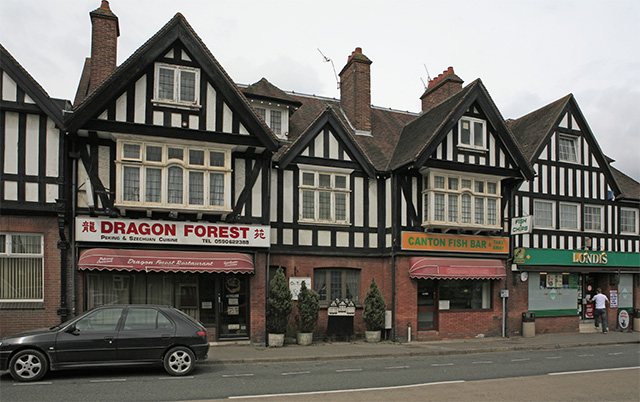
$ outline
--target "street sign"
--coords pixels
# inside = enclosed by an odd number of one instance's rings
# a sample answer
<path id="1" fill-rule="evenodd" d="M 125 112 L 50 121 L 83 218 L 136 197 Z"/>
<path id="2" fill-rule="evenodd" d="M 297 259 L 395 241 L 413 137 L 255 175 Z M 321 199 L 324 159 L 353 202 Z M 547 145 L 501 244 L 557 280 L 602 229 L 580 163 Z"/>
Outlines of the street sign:
<path id="1" fill-rule="evenodd" d="M 524 217 L 518 217 L 512 218 L 511 223 L 511 230 L 510 234 L 513 235 L 531 233 L 533 228 L 533 216 L 526 216 Z"/>

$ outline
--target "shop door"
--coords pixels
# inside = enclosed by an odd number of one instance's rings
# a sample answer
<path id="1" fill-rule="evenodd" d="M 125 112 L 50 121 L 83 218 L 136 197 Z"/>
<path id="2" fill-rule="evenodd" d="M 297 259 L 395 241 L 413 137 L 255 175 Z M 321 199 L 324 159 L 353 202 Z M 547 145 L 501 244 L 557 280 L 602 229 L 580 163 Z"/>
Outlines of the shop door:
<path id="1" fill-rule="evenodd" d="M 220 281 L 218 281 L 218 329 L 219 327 L 218 335 L 219 339 L 228 339 L 247 338 L 249 333 L 248 322 L 248 315 L 249 311 L 248 304 L 248 280 L 247 275 L 235 274 L 220 275 Z"/>
<path id="2" fill-rule="evenodd" d="M 595 289 L 596 288 L 595 281 L 593 276 L 589 274 L 580 274 L 581 286 L 578 287 L 581 291 L 581 294 L 579 294 L 578 307 L 580 313 L 579 315 L 581 320 L 589 320 L 594 318 L 594 304 L 590 302 L 595 294 L 596 294 Z"/>
<path id="3" fill-rule="evenodd" d="M 437 282 L 431 279 L 418 279 L 418 317 L 417 321 L 418 326 L 418 330 L 437 330 L 438 325 Z"/>

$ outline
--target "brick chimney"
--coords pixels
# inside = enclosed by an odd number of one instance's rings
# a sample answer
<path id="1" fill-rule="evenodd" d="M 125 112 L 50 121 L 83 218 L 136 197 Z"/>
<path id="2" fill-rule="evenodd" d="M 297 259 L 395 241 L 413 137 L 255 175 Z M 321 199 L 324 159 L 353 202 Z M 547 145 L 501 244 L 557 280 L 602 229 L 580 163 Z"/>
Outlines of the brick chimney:
<path id="1" fill-rule="evenodd" d="M 370 66 L 372 62 L 362 52 L 361 48 L 357 47 L 348 58 L 347 63 L 340 73 L 340 95 L 341 105 L 351 123 L 356 130 L 370 132 L 371 130 L 371 102 L 370 79 Z"/>
<path id="2" fill-rule="evenodd" d="M 118 17 L 111 11 L 107 0 L 102 0 L 100 8 L 90 12 L 90 16 L 92 25 L 91 62 L 91 74 L 89 88 L 89 93 L 95 90 L 115 70 L 117 61 L 117 39 L 119 35 L 119 26 Z"/>
<path id="3" fill-rule="evenodd" d="M 449 68 L 433 79 L 429 80 L 427 89 L 420 98 L 422 102 L 422 112 L 425 113 L 457 93 L 462 90 L 462 86 L 463 80 L 454 73 L 453 67 L 447 67 Z"/>

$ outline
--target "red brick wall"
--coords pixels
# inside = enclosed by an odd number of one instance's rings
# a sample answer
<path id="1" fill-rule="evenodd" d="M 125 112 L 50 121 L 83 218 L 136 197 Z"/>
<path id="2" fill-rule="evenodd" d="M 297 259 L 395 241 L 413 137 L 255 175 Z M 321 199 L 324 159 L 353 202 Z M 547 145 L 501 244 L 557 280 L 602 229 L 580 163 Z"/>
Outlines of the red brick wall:
<path id="1" fill-rule="evenodd" d="M 52 326 L 60 323 L 61 318 L 56 314 L 60 304 L 60 251 L 57 247 L 59 236 L 57 222 L 57 218 L 53 217 L 5 216 L 0 216 L 0 231 L 5 232 L 30 233 L 44 235 L 44 302 L 34 303 L 2 303 L 0 310 L 0 336 L 5 336 L 19 332 L 39 328 Z"/>
<path id="2" fill-rule="evenodd" d="M 340 89 L 341 105 L 350 121 L 356 129 L 366 131 L 371 131 L 371 101 L 370 66 L 371 62 L 367 57 L 363 55 L 361 47 L 356 49 L 349 58 L 347 63 L 340 74 Z"/>
<path id="3" fill-rule="evenodd" d="M 103 7 L 91 13 L 92 31 L 91 58 L 91 66 L 90 91 L 93 91 L 115 70 L 117 61 L 117 39 L 119 34 L 118 20 L 109 9 L 108 1 L 103 3 Z M 106 3 L 106 10 L 104 7 Z"/>
<path id="4" fill-rule="evenodd" d="M 257 254 L 254 262 L 255 268 L 255 274 L 249 279 L 250 285 L 250 337 L 252 343 L 263 344 L 266 342 L 265 326 L 266 308 L 266 278 L 268 270 L 266 254 Z"/>

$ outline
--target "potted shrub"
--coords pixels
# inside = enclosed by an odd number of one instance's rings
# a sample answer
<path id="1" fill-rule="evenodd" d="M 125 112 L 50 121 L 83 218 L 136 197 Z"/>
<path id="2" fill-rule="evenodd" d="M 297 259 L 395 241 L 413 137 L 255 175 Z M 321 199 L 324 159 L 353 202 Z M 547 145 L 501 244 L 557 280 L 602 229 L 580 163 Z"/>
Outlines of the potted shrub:
<path id="1" fill-rule="evenodd" d="M 319 308 L 319 295 L 314 291 L 306 287 L 306 283 L 302 281 L 297 303 L 298 313 L 295 318 L 296 324 L 299 331 L 297 334 L 297 343 L 301 345 L 310 345 L 313 340 L 313 331 L 318 320 Z"/>
<path id="2" fill-rule="evenodd" d="M 269 346 L 274 347 L 279 347 L 284 345 L 284 337 L 291 312 L 293 304 L 292 297 L 283 269 L 279 268 L 269 285 L 269 290 L 268 294 L 266 318 Z"/>
<path id="3" fill-rule="evenodd" d="M 370 288 L 365 297 L 364 302 L 364 307 L 363 318 L 365 322 L 366 329 L 365 333 L 367 342 L 379 342 L 381 338 L 381 332 L 384 327 L 386 303 L 373 277 Z"/>

